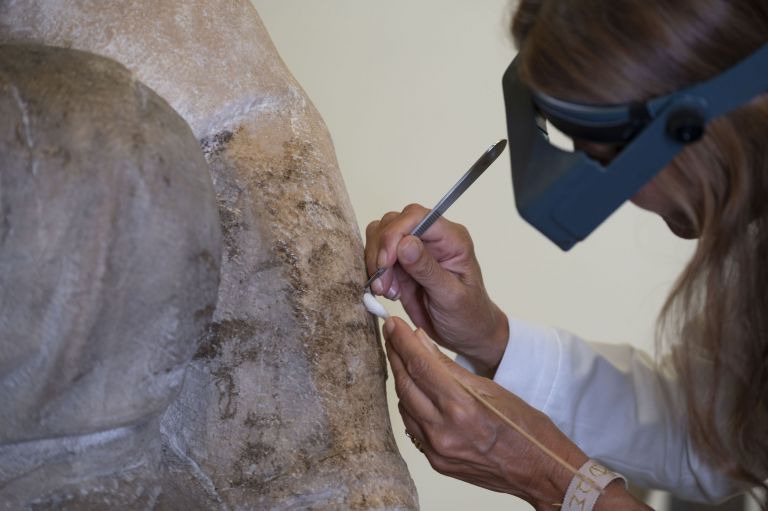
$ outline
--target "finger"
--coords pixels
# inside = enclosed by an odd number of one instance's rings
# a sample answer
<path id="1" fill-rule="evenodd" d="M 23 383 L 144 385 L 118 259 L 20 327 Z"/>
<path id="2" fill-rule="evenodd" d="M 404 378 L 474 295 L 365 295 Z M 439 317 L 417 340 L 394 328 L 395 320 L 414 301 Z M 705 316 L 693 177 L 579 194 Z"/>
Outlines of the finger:
<path id="1" fill-rule="evenodd" d="M 401 214 L 400 212 L 392 211 L 390 211 L 383 216 L 381 222 L 382 226 L 386 226 L 399 217 Z"/>
<path id="2" fill-rule="evenodd" d="M 441 262 L 456 266 L 457 270 L 467 270 L 474 260 L 474 246 L 470 235 L 465 226 L 450 221 L 443 217 L 439 217 L 420 237 L 428 247 L 434 258 Z M 404 208 L 401 213 L 394 216 L 391 214 L 385 215 L 379 228 L 380 241 L 379 246 L 380 266 L 389 267 L 394 264 L 396 248 L 402 238 L 410 234 L 420 221 L 426 217 L 430 210 L 418 204 L 410 204 Z"/>
<path id="3" fill-rule="evenodd" d="M 366 228 L 365 235 L 366 233 L 366 243 L 374 236 L 381 222 L 380 220 L 374 220 L 367 225 Z"/>
<path id="4" fill-rule="evenodd" d="M 397 280 L 399 288 L 399 294 L 398 298 L 414 325 L 425 330 L 430 337 L 437 337 L 431 317 L 428 311 L 423 288 L 406 272 L 397 264 L 394 269 L 395 279 Z"/>
<path id="5" fill-rule="evenodd" d="M 366 240 L 364 252 L 364 257 L 367 274 L 369 277 L 377 271 L 376 260 L 378 254 L 379 238 L 379 226 L 381 222 L 379 219 L 368 224 L 366 228 Z M 371 285 L 371 289 L 374 294 L 382 294 L 381 285 L 375 281 Z"/>
<path id="6" fill-rule="evenodd" d="M 428 443 L 422 427 L 419 423 L 400 402 L 398 405 L 398 409 L 404 424 L 406 430 L 406 434 L 415 439 L 425 452 L 428 447 Z"/>
<path id="7" fill-rule="evenodd" d="M 386 321 L 384 327 L 384 336 L 390 346 L 391 351 L 395 352 L 399 358 L 402 368 L 408 375 L 410 379 L 437 408 L 452 401 L 461 402 L 466 402 L 466 392 L 462 390 L 445 368 L 445 363 L 436 356 L 434 344 L 430 341 L 426 342 L 409 327 L 402 319 L 394 317 Z"/>
<path id="8" fill-rule="evenodd" d="M 445 369 L 455 377 L 457 377 L 462 380 L 471 380 L 476 378 L 476 376 L 463 367 L 457 364 L 444 353 L 439 348 L 436 344 L 423 329 L 418 328 L 414 332 L 427 349 L 431 352 L 438 362 L 442 363 Z"/>
<path id="9" fill-rule="evenodd" d="M 418 329 L 414 332 L 427 347 L 431 347 L 433 355 L 450 377 L 461 389 L 458 394 L 454 393 L 453 402 L 445 404 L 441 407 L 443 413 L 449 415 L 455 420 L 459 421 L 467 417 L 462 411 L 467 409 L 476 399 L 474 393 L 486 399 L 492 399 L 496 397 L 495 393 L 490 390 L 498 387 L 493 381 L 486 378 L 479 377 L 456 363 L 445 354 L 438 347 L 423 330 Z"/>
<path id="10" fill-rule="evenodd" d="M 429 252 L 418 238 L 409 235 L 403 238 L 397 246 L 397 260 L 399 264 L 415 281 L 426 289 L 428 293 L 449 297 L 454 296 L 460 296 L 460 284 L 455 274 L 445 269 L 441 265 Z"/>
<path id="11" fill-rule="evenodd" d="M 380 238 L 382 230 L 396 218 L 401 214 L 398 212 L 388 212 L 379 220 L 369 223 L 366 229 L 366 244 L 364 254 L 367 272 L 370 277 L 377 271 L 380 266 L 378 263 L 378 258 L 380 250 Z M 386 287 L 382 282 L 382 277 L 371 283 L 371 289 L 374 294 L 384 295 L 391 285 L 391 282 L 387 282 Z"/>
<path id="12" fill-rule="evenodd" d="M 407 435 L 411 436 L 415 447 L 421 451 L 427 458 L 431 466 L 440 473 L 454 477 L 460 477 L 456 474 L 463 474 L 467 468 L 466 460 L 457 460 L 444 456 L 436 451 L 430 440 L 430 436 L 427 429 L 421 426 L 418 421 L 408 414 L 407 410 L 399 406 L 399 410 L 405 426 Z"/>
<path id="13" fill-rule="evenodd" d="M 401 295 L 401 287 L 397 278 L 398 265 L 394 265 L 396 266 L 391 269 L 387 271 L 392 274 L 390 285 L 388 289 L 384 294 L 388 299 L 393 300 L 398 300 Z"/>
<path id="14" fill-rule="evenodd" d="M 416 419 L 413 418 L 400 404 L 398 407 L 406 429 L 406 435 L 409 436 L 415 448 L 424 454 L 431 466 L 440 473 L 448 475 L 455 473 L 461 473 L 462 469 L 467 469 L 463 463 L 456 463 L 451 460 L 444 457 L 435 450 L 429 440 L 429 436 Z"/>
<path id="15" fill-rule="evenodd" d="M 467 391 L 465 387 L 469 387 L 476 392 L 482 394 L 482 391 L 476 389 L 474 383 L 478 382 L 478 377 L 457 364 L 444 353 L 439 348 L 435 342 L 427 335 L 425 331 L 419 328 L 414 332 L 428 350 L 434 356 L 436 361 L 448 374 L 450 378 L 461 390 L 454 387 L 455 391 L 451 393 L 452 400 L 445 400 L 440 407 L 443 414 L 446 414 L 454 420 L 461 418 L 466 418 L 464 411 L 474 404 L 474 399 Z"/>
<path id="16" fill-rule="evenodd" d="M 474 260 L 474 245 L 468 230 L 464 225 L 452 222 L 441 216 L 435 223 L 421 238 L 435 258 L 442 263 L 450 261 L 454 264 L 458 264 L 460 268 L 467 263 Z"/>
<path id="17" fill-rule="evenodd" d="M 392 268 L 397 261 L 397 246 L 399 242 L 403 237 L 408 235 L 415 226 L 428 214 L 429 210 L 417 204 L 412 204 L 405 207 L 402 212 L 393 216 L 385 216 L 386 220 L 386 224 L 382 218 L 382 225 L 379 226 L 379 239 L 376 263 L 378 267 Z M 380 277 L 382 284 L 384 294 L 391 289 L 393 276 L 392 272 L 388 271 Z"/>
<path id="18" fill-rule="evenodd" d="M 426 333 L 423 329 L 417 328 L 414 332 L 419 339 L 423 344 L 428 351 L 437 358 L 444 357 L 449 360 L 447 356 L 446 356 L 438 349 L 436 344 L 432 340 Z"/>
<path id="19" fill-rule="evenodd" d="M 380 266 L 392 267 L 396 260 L 396 249 L 397 245 L 402 238 L 410 233 L 417 224 L 428 214 L 429 210 L 422 206 L 417 204 L 410 204 L 404 208 L 400 214 L 390 218 L 386 225 L 382 226 L 380 230 L 380 257 L 378 261 Z"/>
<path id="20" fill-rule="evenodd" d="M 400 404 L 407 410 L 412 417 L 418 418 L 419 421 L 435 421 L 439 414 L 433 403 L 427 396 L 413 381 L 408 372 L 404 363 L 396 351 L 393 350 L 391 344 L 387 342 L 385 346 L 386 351 L 392 370 L 396 394 L 400 400 Z"/>
<path id="21" fill-rule="evenodd" d="M 465 460 L 454 460 L 444 456 L 436 451 L 430 440 L 429 428 L 425 427 L 409 414 L 408 411 L 399 405 L 398 407 L 406 429 L 406 434 L 411 437 L 411 440 L 415 447 L 425 455 L 434 469 L 443 474 L 460 473 L 467 468 Z"/>
<path id="22" fill-rule="evenodd" d="M 380 224 L 380 220 L 376 220 L 371 222 L 367 225 L 365 233 L 366 237 L 364 252 L 367 271 L 370 273 L 375 265 L 375 258 L 378 251 L 378 229 Z"/>
<path id="23" fill-rule="evenodd" d="M 447 264 L 457 267 L 457 271 L 462 269 L 474 260 L 474 245 L 468 230 L 464 225 L 452 222 L 441 216 L 419 237 L 433 256 L 442 264 Z M 421 214 L 422 210 L 417 212 Z"/>

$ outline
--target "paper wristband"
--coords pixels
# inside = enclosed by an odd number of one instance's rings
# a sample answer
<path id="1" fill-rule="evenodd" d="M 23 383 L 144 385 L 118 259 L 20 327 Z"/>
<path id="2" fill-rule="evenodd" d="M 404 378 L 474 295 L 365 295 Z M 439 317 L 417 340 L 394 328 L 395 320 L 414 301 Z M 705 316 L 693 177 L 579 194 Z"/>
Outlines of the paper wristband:
<path id="1" fill-rule="evenodd" d="M 579 475 L 575 475 L 568 486 L 561 509 L 563 511 L 592 511 L 597 500 L 606 486 L 616 479 L 622 479 L 626 488 L 627 483 L 626 479 L 622 476 L 610 470 L 593 460 L 588 460 L 578 471 Z M 594 483 L 590 485 L 590 481 Z"/>

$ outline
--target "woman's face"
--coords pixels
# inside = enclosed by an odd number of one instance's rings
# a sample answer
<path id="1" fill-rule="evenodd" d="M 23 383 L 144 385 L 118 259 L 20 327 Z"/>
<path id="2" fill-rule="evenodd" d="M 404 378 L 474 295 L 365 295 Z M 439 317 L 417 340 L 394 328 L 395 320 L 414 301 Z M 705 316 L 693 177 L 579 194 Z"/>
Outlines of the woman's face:
<path id="1" fill-rule="evenodd" d="M 634 204 L 643 209 L 656 213 L 663 219 L 674 234 L 685 239 L 692 239 L 697 237 L 695 230 L 681 208 L 661 189 L 659 177 L 670 169 L 663 169 L 658 176 L 641 188 L 630 200 Z M 599 162 L 603 165 L 607 165 L 623 150 L 621 145 L 602 144 L 575 139 L 573 148 L 584 152 L 591 158 Z"/>

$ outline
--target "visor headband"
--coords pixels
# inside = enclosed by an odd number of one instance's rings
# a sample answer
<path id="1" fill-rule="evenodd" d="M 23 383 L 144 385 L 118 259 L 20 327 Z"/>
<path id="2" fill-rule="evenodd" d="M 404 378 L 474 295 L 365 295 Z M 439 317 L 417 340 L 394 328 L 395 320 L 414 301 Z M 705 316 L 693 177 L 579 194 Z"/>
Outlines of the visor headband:
<path id="1" fill-rule="evenodd" d="M 768 89 L 765 84 L 768 73 L 768 43 L 750 56 L 728 70 L 709 80 L 670 94 L 642 102 L 624 104 L 602 105 L 573 102 L 559 99 L 537 91 L 532 91 L 532 99 L 538 110 L 556 127 L 565 134 L 571 137 L 599 143 L 626 144 L 651 122 L 667 104 L 683 95 L 697 98 L 709 115 L 699 112 L 687 112 L 683 119 L 678 119 L 678 126 L 669 129 L 671 135 L 687 143 L 697 140 L 704 133 L 704 125 L 710 120 L 729 111 Z M 744 69 L 751 69 L 754 76 L 745 78 Z M 680 125 L 691 125 L 684 134 Z"/>
<path id="2" fill-rule="evenodd" d="M 516 59 L 511 63 L 502 80 L 505 103 L 513 184 L 516 206 L 522 217 L 565 251 L 585 238 L 618 208 L 668 165 L 690 143 L 700 139 L 710 121 L 741 106 L 768 91 L 768 43 L 750 56 L 712 79 L 638 105 L 588 105 L 564 101 L 532 92 L 519 76 Z M 577 136 L 594 140 L 588 133 L 598 133 L 603 141 L 621 141 L 625 147 L 605 166 L 582 151 L 565 151 L 551 144 L 541 125 L 542 113 L 556 125 L 578 129 Z"/>
<path id="3" fill-rule="evenodd" d="M 577 138 L 599 143 L 616 144 L 625 144 L 630 140 L 650 122 L 652 118 L 645 103 L 634 103 L 630 104 L 601 106 L 570 102 L 558 99 L 540 92 L 532 91 L 532 99 L 538 111 L 558 129 L 566 135 L 572 138 Z"/>

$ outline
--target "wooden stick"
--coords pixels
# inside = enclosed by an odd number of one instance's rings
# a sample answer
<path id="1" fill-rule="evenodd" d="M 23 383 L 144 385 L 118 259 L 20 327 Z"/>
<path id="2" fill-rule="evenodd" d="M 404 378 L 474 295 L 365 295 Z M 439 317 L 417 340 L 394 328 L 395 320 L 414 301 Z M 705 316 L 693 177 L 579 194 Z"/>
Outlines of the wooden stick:
<path id="1" fill-rule="evenodd" d="M 586 482 L 595 489 L 602 495 L 603 491 L 594 480 L 578 472 L 578 469 L 559 456 L 540 442 L 534 437 L 500 411 L 496 407 L 459 379 L 449 371 L 452 378 L 465 390 L 483 405 L 490 411 L 511 427 L 548 456 L 579 478 Z"/>

